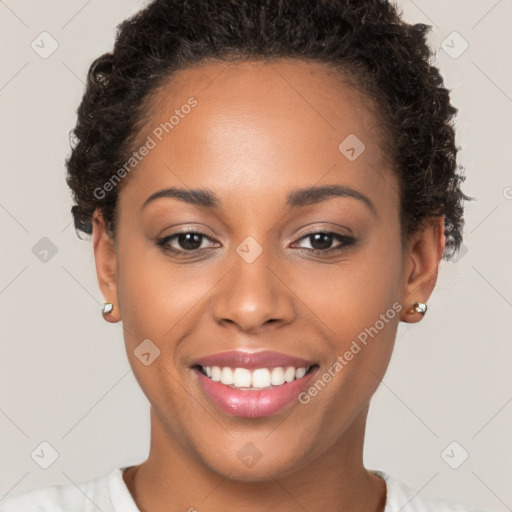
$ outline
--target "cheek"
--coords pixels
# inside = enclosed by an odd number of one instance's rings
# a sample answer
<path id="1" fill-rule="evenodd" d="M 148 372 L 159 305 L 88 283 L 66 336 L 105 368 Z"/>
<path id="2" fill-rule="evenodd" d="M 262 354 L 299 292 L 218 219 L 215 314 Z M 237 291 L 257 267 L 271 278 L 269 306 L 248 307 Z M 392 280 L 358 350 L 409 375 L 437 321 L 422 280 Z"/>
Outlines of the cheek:
<path id="1" fill-rule="evenodd" d="M 310 265 L 307 273 L 298 274 L 294 291 L 331 331 L 331 334 L 339 334 L 341 339 L 353 338 L 366 328 L 372 326 L 388 310 L 401 299 L 401 248 L 398 235 L 384 244 L 376 237 L 370 240 L 366 246 L 361 248 L 353 256 L 347 256 L 346 261 L 342 261 L 331 266 L 323 265 Z M 398 315 L 394 315 L 392 309 L 393 322 L 398 323 Z"/>
<path id="2" fill-rule="evenodd" d="M 358 410 L 371 398 L 386 370 L 392 353 L 401 307 L 401 246 L 398 233 L 377 233 L 358 251 L 357 255 L 327 269 L 321 265 L 313 267 L 306 277 L 299 278 L 294 289 L 298 296 L 303 297 L 308 307 L 321 322 L 328 343 L 327 358 L 317 379 L 327 379 L 329 392 L 318 394 L 318 404 L 323 403 L 327 423 L 339 424 L 344 416 Z M 319 383 L 317 387 L 322 390 L 323 383 Z"/>
<path id="3" fill-rule="evenodd" d="M 159 255 L 157 249 L 147 248 L 140 250 L 129 248 L 123 252 L 119 262 L 118 293 L 123 324 L 126 328 L 128 334 L 135 334 L 139 338 L 153 338 L 158 341 L 168 338 L 171 333 L 180 331 L 187 323 L 189 318 L 211 287 L 203 280 L 197 279 L 191 266 L 172 264 L 163 254 Z"/>
<path id="4" fill-rule="evenodd" d="M 308 279 L 310 285 L 306 303 L 308 307 L 320 320 L 327 338 L 327 356 L 322 367 L 304 396 L 302 403 L 311 404 L 315 411 L 321 411 L 318 416 L 312 415 L 311 420 L 320 429 L 322 425 L 328 425 L 323 442 L 327 448 L 340 434 L 339 425 L 347 425 L 375 393 L 387 369 L 393 350 L 401 307 L 400 300 L 400 263 L 398 251 L 394 256 L 389 252 L 380 256 L 368 250 L 368 258 L 363 265 L 362 260 L 347 262 L 324 275 L 320 270 L 309 274 Z"/>
<path id="5" fill-rule="evenodd" d="M 123 324 L 126 352 L 135 377 L 143 391 L 153 405 L 180 410 L 183 402 L 183 390 L 177 377 L 175 369 L 180 342 L 184 334 L 193 328 L 193 318 L 201 299 L 208 291 L 206 283 L 194 278 L 185 266 L 173 265 L 146 241 L 129 241 L 125 239 L 119 246 L 118 257 L 118 297 Z M 144 353 L 149 353 L 149 357 L 144 360 Z"/>

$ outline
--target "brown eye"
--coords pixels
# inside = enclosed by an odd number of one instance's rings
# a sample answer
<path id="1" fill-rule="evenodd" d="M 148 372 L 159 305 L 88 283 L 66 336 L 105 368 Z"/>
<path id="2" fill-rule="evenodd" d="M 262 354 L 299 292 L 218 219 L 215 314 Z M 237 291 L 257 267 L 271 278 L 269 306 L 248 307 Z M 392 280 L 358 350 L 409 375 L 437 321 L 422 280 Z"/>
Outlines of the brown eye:
<path id="1" fill-rule="evenodd" d="M 183 233 L 178 235 L 176 239 L 178 244 L 182 248 L 186 250 L 192 250 L 200 248 L 202 241 L 203 234 L 195 233 Z"/>
<path id="2" fill-rule="evenodd" d="M 320 232 L 311 233 L 302 237 L 300 240 L 308 240 L 310 247 L 299 247 L 316 253 L 328 253 L 336 251 L 340 251 L 356 243 L 355 239 L 351 237 L 332 232 L 318 231 Z M 332 244 L 337 241 L 339 243 L 332 248 Z"/>
<path id="3" fill-rule="evenodd" d="M 211 240 L 208 236 L 203 233 L 194 231 L 186 231 L 184 232 L 180 232 L 160 239 L 156 241 L 156 245 L 167 251 L 178 253 L 193 252 L 208 248 L 208 247 L 202 246 L 205 240 Z"/>
<path id="4" fill-rule="evenodd" d="M 308 236 L 313 249 L 318 250 L 323 250 L 331 248 L 332 243 L 334 238 L 332 234 L 324 233 L 316 233 Z"/>

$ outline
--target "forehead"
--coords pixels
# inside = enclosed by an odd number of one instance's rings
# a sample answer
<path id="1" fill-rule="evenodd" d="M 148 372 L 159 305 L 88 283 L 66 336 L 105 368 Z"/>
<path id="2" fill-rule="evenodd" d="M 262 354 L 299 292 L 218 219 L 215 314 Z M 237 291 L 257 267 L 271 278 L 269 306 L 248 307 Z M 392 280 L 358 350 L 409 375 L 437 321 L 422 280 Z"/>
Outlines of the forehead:
<path id="1" fill-rule="evenodd" d="M 365 189 L 367 193 L 397 189 L 395 179 L 388 165 L 375 105 L 364 93 L 346 84 L 338 72 L 323 64 L 294 60 L 283 60 L 271 62 L 211 62 L 180 71 L 160 87 L 147 104 L 145 123 L 138 140 L 142 143 L 151 139 L 153 147 L 138 165 L 133 177 L 141 198 L 160 188 L 175 185 L 190 188 L 214 188 L 219 196 L 235 199 L 243 192 L 247 200 L 258 202 L 260 194 L 282 195 L 291 187 L 310 186 L 315 184 L 342 183 Z"/>

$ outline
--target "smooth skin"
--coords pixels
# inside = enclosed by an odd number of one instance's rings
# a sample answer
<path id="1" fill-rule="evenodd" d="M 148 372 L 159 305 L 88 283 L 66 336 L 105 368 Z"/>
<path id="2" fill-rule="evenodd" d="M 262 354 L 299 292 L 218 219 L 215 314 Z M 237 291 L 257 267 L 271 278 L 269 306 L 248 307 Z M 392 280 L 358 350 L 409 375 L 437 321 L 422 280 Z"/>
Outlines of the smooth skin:
<path id="1" fill-rule="evenodd" d="M 123 324 L 127 355 L 134 374 L 151 405 L 151 440 L 148 460 L 124 473 L 125 482 L 142 511 L 258 512 L 267 511 L 384 511 L 386 482 L 364 469 L 362 457 L 368 405 L 388 367 L 399 321 L 418 322 L 423 316 L 409 311 L 415 301 L 427 302 L 435 284 L 445 242 L 442 217 L 425 222 L 424 228 L 402 243 L 400 231 L 398 183 L 386 153 L 378 116 L 367 96 L 345 83 L 325 64 L 283 58 L 273 62 L 212 62 L 184 70 L 167 81 L 148 106 L 145 126 L 139 132 L 141 142 L 193 96 L 198 102 L 119 185 L 117 237 L 114 241 L 109 237 L 99 210 L 94 215 L 93 243 L 99 284 L 106 301 L 114 303 L 114 311 L 105 319 Z M 306 406 L 296 401 L 275 415 L 251 419 L 225 414 L 208 400 L 189 365 L 199 357 L 229 350 L 273 350 L 315 361 L 319 366 L 313 381 L 322 375 L 361 333 L 396 303 L 403 305 L 401 310 Z M 374 209 L 355 197 L 333 197 L 292 209 L 286 207 L 286 196 L 295 189 L 336 184 L 350 187 L 370 199 Z M 141 207 L 153 193 L 172 187 L 210 190 L 220 202 L 216 207 L 197 206 L 176 198 L 161 197 Z M 352 133 L 366 145 L 362 154 L 352 162 L 339 150 L 338 145 Z M 249 235 L 264 249 L 258 258 L 249 264 L 235 250 Z M 146 367 L 133 352 L 147 338 L 160 349 L 160 356 Z M 186 238 L 175 237 L 165 242 L 180 253 L 174 254 L 155 242 L 187 229 L 204 234 L 192 248 Z M 262 454 L 257 463 L 248 468 L 236 454 L 250 442 Z M 311 235 L 320 231 L 353 237 L 354 245 L 328 235 L 318 243 Z M 343 250 L 314 254 L 312 249 L 339 248 Z"/>

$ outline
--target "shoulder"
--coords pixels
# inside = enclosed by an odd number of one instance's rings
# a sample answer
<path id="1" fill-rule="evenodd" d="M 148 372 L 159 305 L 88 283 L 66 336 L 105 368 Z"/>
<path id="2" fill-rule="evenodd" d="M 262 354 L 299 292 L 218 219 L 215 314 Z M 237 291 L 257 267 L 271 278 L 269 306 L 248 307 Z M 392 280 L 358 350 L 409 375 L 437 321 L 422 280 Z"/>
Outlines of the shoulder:
<path id="1" fill-rule="evenodd" d="M 0 495 L 0 512 L 96 512 L 100 510 L 104 512 L 117 512 L 122 510 L 128 512 L 138 512 L 129 492 L 124 483 L 122 476 L 122 468 L 117 468 L 111 472 L 77 484 L 72 483 L 51 485 L 16 493 L 11 493 L 4 495 Z"/>
<path id="2" fill-rule="evenodd" d="M 481 509 L 443 498 L 426 498 L 420 496 L 420 492 L 411 488 L 402 482 L 395 479 L 383 471 L 375 470 L 370 471 L 379 476 L 385 480 L 387 488 L 387 495 L 385 512 L 482 512 L 487 512 Z"/>

